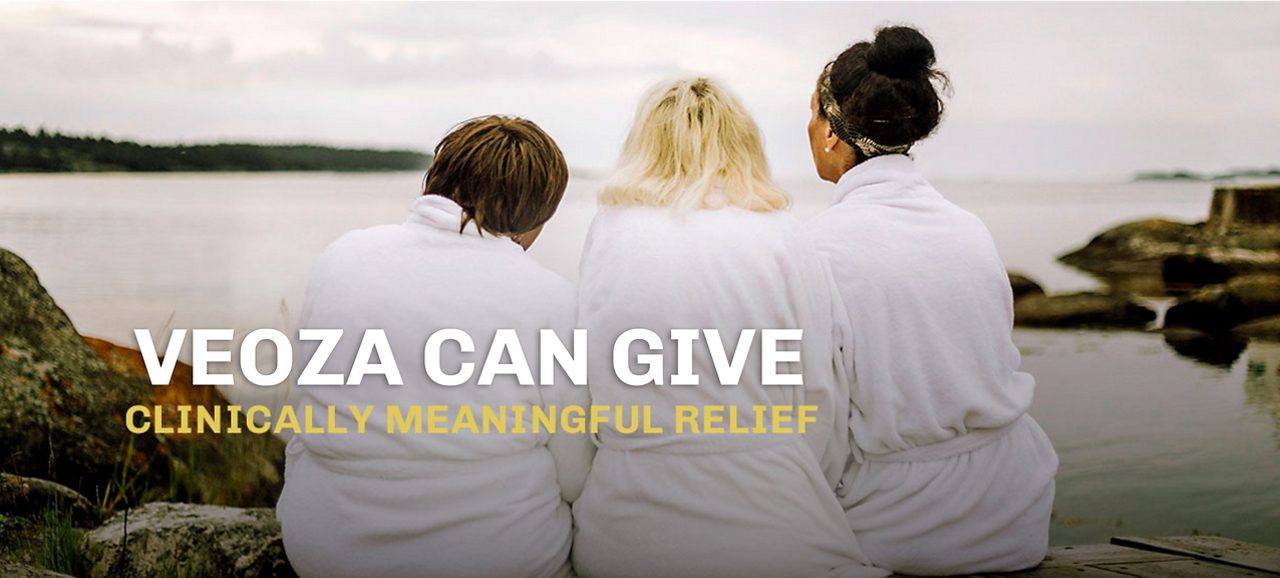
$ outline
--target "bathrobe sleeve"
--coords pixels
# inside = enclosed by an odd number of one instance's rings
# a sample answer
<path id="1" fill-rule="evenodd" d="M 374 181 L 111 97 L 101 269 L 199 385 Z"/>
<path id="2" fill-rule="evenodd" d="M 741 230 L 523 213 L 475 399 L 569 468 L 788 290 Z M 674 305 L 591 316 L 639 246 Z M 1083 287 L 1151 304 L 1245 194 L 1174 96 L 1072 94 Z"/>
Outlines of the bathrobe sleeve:
<path id="1" fill-rule="evenodd" d="M 848 321 L 848 313 L 842 299 L 837 298 L 832 300 L 833 369 L 837 383 L 845 385 L 842 389 L 848 402 L 846 406 L 838 435 L 844 438 L 845 448 L 848 452 L 848 458 L 843 466 L 847 468 L 849 463 L 861 463 L 864 459 L 864 454 L 854 438 L 850 423 L 862 413 L 852 401 L 854 392 L 857 388 L 854 354 L 853 332 Z"/>
<path id="2" fill-rule="evenodd" d="M 549 438 L 548 447 L 555 464 L 561 496 L 564 501 L 570 503 L 576 500 L 582 491 L 596 452 L 596 447 L 589 432 L 577 434 L 557 431 Z M 544 390 L 543 404 L 554 404 L 560 408 L 576 405 L 589 409 L 591 401 L 587 384 L 575 385 L 563 371 L 557 368 L 554 385 L 542 386 Z M 572 351 L 572 340 L 576 317 L 576 294 L 570 293 L 572 297 L 563 307 L 554 328 L 561 341 Z"/>
<path id="3" fill-rule="evenodd" d="M 562 498 L 569 503 L 575 501 L 581 493 L 592 464 L 596 449 L 590 433 L 571 433 L 557 432 L 551 436 L 548 446 L 556 466 L 557 478 Z M 558 405 L 562 407 L 569 405 L 579 405 L 589 408 L 590 400 L 587 387 L 558 383 L 556 387 L 562 395 Z"/>
<path id="4" fill-rule="evenodd" d="M 821 410 L 818 421 L 806 434 L 809 447 L 813 450 L 829 486 L 834 490 L 838 487 L 850 456 L 848 369 L 840 348 L 847 334 L 839 321 L 846 318 L 828 265 L 809 241 L 796 234 L 794 241 L 794 259 L 798 267 L 795 278 L 801 282 L 797 290 L 799 320 L 807 328 L 802 343 L 804 382 L 804 403 L 818 405 Z"/>

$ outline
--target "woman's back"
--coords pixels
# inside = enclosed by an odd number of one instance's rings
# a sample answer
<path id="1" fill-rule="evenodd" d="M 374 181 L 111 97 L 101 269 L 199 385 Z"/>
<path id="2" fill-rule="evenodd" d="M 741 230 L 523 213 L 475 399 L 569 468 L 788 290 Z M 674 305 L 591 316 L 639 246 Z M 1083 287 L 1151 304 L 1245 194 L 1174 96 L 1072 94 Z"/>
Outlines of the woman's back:
<path id="1" fill-rule="evenodd" d="M 471 355 L 476 366 L 488 350 L 496 329 L 514 329 L 525 346 L 534 377 L 538 375 L 537 345 L 541 328 L 554 329 L 568 343 L 575 316 L 575 291 L 568 282 L 540 266 L 508 239 L 457 233 L 457 220 L 438 226 L 426 224 L 420 215 L 447 201 L 423 196 L 415 206 L 417 211 L 406 224 L 381 226 L 350 232 L 332 244 L 317 261 L 299 328 L 344 329 L 344 339 L 329 357 L 323 372 L 346 373 L 355 359 L 361 334 L 367 329 L 384 330 L 405 384 L 392 387 L 374 376 L 358 386 L 300 386 L 300 401 L 317 407 L 373 404 L 378 407 L 438 404 L 498 407 L 519 404 L 538 404 L 569 384 L 544 387 L 521 385 L 510 375 L 499 375 L 492 386 L 477 386 L 478 369 L 467 383 L 449 387 L 434 384 L 423 370 L 424 342 L 439 329 L 459 329 L 473 339 L 476 353 Z M 506 433 L 469 434 L 465 432 L 436 436 L 387 434 L 388 412 L 379 410 L 370 415 L 365 435 L 313 436 L 303 440 L 308 450 L 321 456 L 357 456 L 362 459 L 427 460 L 476 460 L 530 450 L 545 441 L 545 435 Z M 319 342 L 303 342 L 299 363 L 310 357 Z M 444 352 L 457 346 L 445 343 Z M 341 424 L 353 428 L 353 420 Z"/>
<path id="2" fill-rule="evenodd" d="M 482 408 L 587 404 L 586 391 L 566 383 L 543 387 L 517 384 L 511 376 L 500 376 L 491 386 L 478 386 L 475 377 L 454 388 L 431 383 L 423 370 L 423 343 L 432 332 L 446 328 L 461 329 L 473 338 L 481 360 L 497 328 L 514 329 L 524 343 L 536 343 L 540 328 L 556 329 L 566 341 L 574 320 L 572 286 L 535 264 L 511 240 L 457 234 L 458 219 L 445 226 L 428 225 L 420 216 L 449 201 L 422 197 L 410 222 L 352 232 L 333 244 L 318 261 L 300 328 L 343 329 L 346 337 L 329 358 L 324 373 L 349 370 L 364 329 L 384 329 L 405 383 L 399 386 L 372 378 L 357 386 L 302 386 L 299 406 L 313 406 L 322 423 L 328 407 L 336 408 L 339 423 L 351 433 L 295 437 L 289 448 L 286 488 L 279 507 L 290 558 L 303 576 L 377 575 L 384 576 L 556 576 L 568 571 L 571 517 L 562 497 L 547 433 L 513 433 L 514 421 L 502 432 L 433 434 L 389 429 L 392 407 L 406 415 L 416 410 L 425 423 L 429 405 L 447 405 L 449 418 L 464 404 L 480 415 Z M 357 432 L 351 409 L 371 407 L 363 435 Z M 533 375 L 538 375 L 536 349 L 528 352 Z M 534 431 L 526 413 L 524 429 Z M 582 455 L 584 472 L 590 455 Z"/>
<path id="3" fill-rule="evenodd" d="M 572 522 L 568 503 L 579 494 L 594 449 L 585 435 L 550 434 L 532 427 L 532 409 L 589 404 L 586 388 L 557 380 L 554 384 L 520 383 L 540 377 L 539 335 L 550 329 L 565 343 L 574 325 L 576 302 L 572 287 L 523 253 L 556 209 L 567 183 L 567 166 L 555 143 L 532 122 L 508 117 L 482 117 L 451 130 L 438 147 L 422 191 L 407 222 L 353 231 L 334 242 L 316 261 L 299 328 L 344 332 L 336 347 L 320 353 L 325 360 L 320 375 L 337 375 L 338 383 L 300 385 L 298 403 L 326 428 L 331 415 L 346 434 L 296 436 L 286 450 L 286 483 L 277 509 L 286 550 L 295 571 L 307 578 L 322 576 L 521 576 L 536 578 L 568 575 Z M 526 376 L 485 373 L 490 347 L 510 332 L 522 343 L 529 366 Z M 443 329 L 462 333 L 473 342 L 432 345 L 428 338 Z M 387 348 L 362 351 L 365 331 L 383 332 Z M 356 378 L 363 361 L 399 370 Z M 321 343 L 304 339 L 300 358 L 311 360 Z M 476 428 L 487 410 L 500 416 L 498 426 Z"/>
<path id="4" fill-rule="evenodd" d="M 838 494 L 854 536 L 874 564 L 908 575 L 962 575 L 1019 570 L 1036 564 L 1045 556 L 1058 460 L 1050 442 L 1028 412 L 1035 380 L 1019 370 L 1020 355 L 1012 339 L 1012 298 L 1007 276 L 988 230 L 976 217 L 944 199 L 925 179 L 907 153 L 937 128 L 942 116 L 947 75 L 936 69 L 933 45 L 916 29 L 904 26 L 878 28 L 874 41 L 850 45 L 820 72 L 810 104 L 809 139 L 818 176 L 837 184 L 833 205 L 808 223 L 810 234 L 830 264 L 846 313 L 843 322 L 844 362 L 850 373 L 850 425 L 854 451 Z"/>
<path id="5" fill-rule="evenodd" d="M 847 411 L 831 365 L 831 298 L 827 274 L 790 214 L 728 208 L 677 213 L 663 207 L 604 207 L 593 224 L 582 262 L 579 319 L 591 339 L 590 381 L 594 404 L 650 407 L 657 434 L 622 433 L 614 423 L 599 432 L 600 449 L 581 499 L 576 503 L 575 568 L 587 576 L 679 576 L 884 575 L 878 570 L 863 567 L 833 492 L 848 447 L 841 414 Z M 712 406 L 739 407 L 738 422 L 748 429 L 755 425 L 752 407 L 816 405 L 818 421 L 803 434 L 676 432 L 677 405 L 699 413 Z M 662 337 L 662 385 L 627 386 L 613 373 L 612 342 L 625 331 L 640 326 Z M 722 384 L 704 334 L 694 341 L 687 373 L 699 375 L 698 385 L 673 385 L 680 361 L 672 329 L 716 330 L 729 357 L 734 355 L 741 330 L 755 330 L 753 346 L 737 385 Z M 804 373 L 804 385 L 764 385 L 761 363 L 761 329 L 804 329 L 800 364 L 779 367 L 779 373 Z M 632 349 L 632 356 L 649 352 L 646 346 Z"/>
<path id="6" fill-rule="evenodd" d="M 851 358 L 855 377 L 852 396 L 856 410 L 851 425 L 857 445 L 868 453 L 881 454 L 944 441 L 972 430 L 1004 427 L 1024 414 L 1031 403 L 1035 379 L 1019 370 L 1020 356 L 1011 338 L 1012 300 L 1006 273 L 990 236 L 980 220 L 943 198 L 919 173 L 908 156 L 892 155 L 867 160 L 843 177 L 837 187 L 837 203 L 806 223 L 809 234 L 828 261 L 848 313 Z"/>
<path id="7" fill-rule="evenodd" d="M 595 403 L 650 411 L 654 433 L 613 424 L 599 431 L 599 451 L 581 498 L 575 505 L 574 567 L 586 576 L 882 576 L 888 573 L 867 567 L 834 493 L 847 457 L 847 392 L 833 362 L 833 299 L 829 274 L 786 210 L 790 198 L 770 179 L 757 127 L 739 100 L 712 81 L 696 78 L 658 84 L 642 100 L 617 169 L 601 193 L 602 207 L 588 236 L 581 267 L 579 321 L 591 338 L 590 385 Z M 654 343 L 615 349 L 615 339 L 634 329 L 650 330 Z M 811 413 L 803 433 L 797 433 L 799 420 L 773 420 L 787 411 Z M 764 351 L 798 349 L 799 360 L 784 364 Z M 800 332 L 798 343 L 770 331 Z M 776 338 L 780 346 L 764 346 L 765 338 Z M 789 383 L 772 372 L 799 378 Z M 714 432 L 706 421 L 719 419 Z"/>
<path id="8" fill-rule="evenodd" d="M 916 171 L 909 157 L 891 155 L 865 160 L 839 180 L 836 205 L 808 222 L 808 231 L 829 263 L 847 313 L 845 355 L 852 372 L 850 429 L 855 452 L 839 494 L 855 538 L 874 564 L 910 575 L 943 575 L 1015 570 L 1035 565 L 1044 556 L 1057 460 L 1049 440 L 1026 412 L 1033 398 L 1034 378 L 1019 370 L 1020 356 L 1012 340 L 1011 289 L 989 233 L 978 219 L 942 198 Z"/>
<path id="9" fill-rule="evenodd" d="M 654 424 L 664 427 L 662 438 L 682 437 L 682 443 L 715 445 L 716 437 L 676 434 L 675 406 L 737 405 L 744 421 L 756 405 L 822 404 L 823 428 L 815 428 L 809 435 L 816 455 L 822 455 L 844 405 L 833 407 L 834 381 L 830 364 L 830 322 L 821 319 L 830 315 L 832 302 L 823 268 L 810 244 L 799 234 L 798 223 L 789 213 L 748 211 L 734 208 L 676 213 L 662 207 L 605 207 L 595 219 L 583 254 L 579 301 L 580 324 L 588 330 L 592 350 L 601 362 L 588 366 L 596 404 L 627 404 L 653 407 Z M 625 330 L 641 327 L 655 332 L 662 340 L 663 385 L 629 386 L 618 378 L 608 357 L 615 341 Z M 762 353 L 763 330 L 804 329 L 801 356 L 811 370 L 806 387 L 764 384 Z M 711 349 L 724 350 L 726 358 L 734 356 L 744 329 L 752 340 L 736 384 L 721 384 Z M 710 345 L 703 331 L 690 344 L 689 370 L 683 371 L 671 330 L 714 330 L 722 343 Z M 779 363 L 778 373 L 801 374 L 801 363 Z M 599 435 L 606 444 L 620 434 L 608 427 Z M 678 373 L 697 377 L 697 385 L 679 384 Z M 642 341 L 634 343 L 631 357 L 648 352 Z"/>

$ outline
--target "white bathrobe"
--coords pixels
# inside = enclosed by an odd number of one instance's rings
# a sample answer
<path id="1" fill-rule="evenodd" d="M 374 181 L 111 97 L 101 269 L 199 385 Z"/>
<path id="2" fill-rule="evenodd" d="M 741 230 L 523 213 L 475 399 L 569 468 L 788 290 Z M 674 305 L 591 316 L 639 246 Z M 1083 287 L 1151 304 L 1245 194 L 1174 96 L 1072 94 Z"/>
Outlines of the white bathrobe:
<path id="1" fill-rule="evenodd" d="M 579 324 L 590 333 L 589 380 L 594 404 L 652 406 L 654 425 L 664 428 L 664 434 L 626 435 L 609 426 L 599 433 L 600 448 L 581 498 L 575 504 L 574 566 L 579 575 L 594 577 L 728 577 L 885 576 L 887 572 L 866 566 L 833 492 L 847 458 L 847 394 L 832 362 L 832 286 L 819 258 L 787 212 L 759 213 L 734 208 L 696 211 L 680 216 L 664 208 L 603 207 L 590 229 L 581 264 Z M 748 416 L 752 405 L 819 405 L 819 422 L 802 435 L 674 434 L 675 405 L 739 407 Z M 669 385 L 678 360 L 670 329 L 718 329 L 731 355 L 742 329 L 757 329 L 755 346 L 738 385 L 719 384 L 705 339 L 696 340 L 691 360 L 699 385 Z M 663 337 L 664 385 L 629 386 L 613 372 L 612 347 L 618 335 L 631 328 L 648 328 Z M 803 328 L 800 366 L 781 370 L 804 373 L 804 386 L 762 386 L 759 329 Z M 648 347 L 632 347 L 633 358 Z"/>
<path id="2" fill-rule="evenodd" d="M 541 577 L 570 575 L 571 513 L 568 503 L 581 491 L 594 449 L 588 436 L 480 433 L 423 434 L 387 434 L 387 405 L 470 404 L 479 416 L 481 406 L 589 404 L 587 387 L 558 382 L 551 386 L 521 385 L 504 375 L 488 387 L 475 384 L 495 329 L 516 329 L 537 379 L 537 334 L 543 328 L 558 330 L 566 345 L 575 322 L 576 296 L 570 283 L 539 266 L 509 239 L 479 234 L 472 223 L 460 234 L 460 207 L 441 196 L 423 196 L 415 202 L 408 222 L 354 231 L 334 242 L 316 262 L 300 324 L 301 328 L 344 329 L 346 336 L 325 367 L 325 372 L 348 372 L 365 328 L 385 329 L 405 384 L 394 387 L 377 377 L 355 386 L 299 386 L 300 405 L 339 407 L 338 422 L 353 433 L 299 435 L 287 447 L 286 483 L 278 507 L 288 559 L 301 576 L 358 576 Z M 461 328 L 475 340 L 476 352 L 464 360 L 477 363 L 471 381 L 452 388 L 430 383 L 423 368 L 423 346 L 429 334 L 441 328 Z M 365 434 L 357 434 L 348 404 L 376 406 Z M 446 345 L 442 368 L 452 373 L 458 366 L 458 347 Z M 316 350 L 316 342 L 305 341 L 298 366 Z"/>
<path id="3" fill-rule="evenodd" d="M 839 493 L 856 540 L 875 565 L 912 575 L 944 575 L 1021 569 L 1039 563 L 1046 550 L 1058 459 L 1048 439 L 1027 412 L 1032 400 L 1035 379 L 1019 370 L 1020 355 L 1012 340 L 1012 295 L 1006 272 L 989 233 L 978 218 L 947 201 L 924 179 L 908 156 L 892 155 L 872 158 L 847 172 L 837 183 L 834 205 L 808 222 L 806 229 L 829 264 L 848 313 L 843 333 L 846 366 L 853 377 L 850 387 L 853 458 Z"/>

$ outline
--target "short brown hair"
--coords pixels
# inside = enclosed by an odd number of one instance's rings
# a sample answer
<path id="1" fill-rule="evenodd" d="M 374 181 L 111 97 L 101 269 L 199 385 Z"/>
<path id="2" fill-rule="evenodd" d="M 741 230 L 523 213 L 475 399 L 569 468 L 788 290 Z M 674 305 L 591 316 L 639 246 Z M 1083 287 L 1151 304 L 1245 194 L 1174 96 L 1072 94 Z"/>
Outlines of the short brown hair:
<path id="1" fill-rule="evenodd" d="M 520 118 L 494 115 L 472 119 L 455 127 L 438 144 L 424 183 L 423 195 L 438 195 L 452 200 L 464 209 L 462 228 L 473 220 L 481 230 L 497 235 L 513 235 L 528 232 L 544 224 L 555 212 L 567 186 L 568 168 L 561 151 L 552 139 L 533 122 Z"/>

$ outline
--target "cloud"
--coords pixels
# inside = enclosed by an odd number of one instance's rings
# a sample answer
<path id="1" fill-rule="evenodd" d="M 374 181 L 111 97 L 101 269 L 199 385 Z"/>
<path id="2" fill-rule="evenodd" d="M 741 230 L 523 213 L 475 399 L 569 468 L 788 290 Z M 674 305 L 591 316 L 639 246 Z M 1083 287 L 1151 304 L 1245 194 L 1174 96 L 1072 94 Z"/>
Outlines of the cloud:
<path id="1" fill-rule="evenodd" d="M 641 92 L 655 80 L 677 74 L 708 74 L 724 81 L 748 103 L 764 132 L 776 173 L 810 176 L 804 130 L 813 78 L 826 60 L 886 22 L 919 24 L 931 38 L 956 87 L 943 129 L 920 148 L 922 161 L 941 174 L 964 177 L 999 175 L 1058 177 L 1122 175 L 1134 169 L 1179 166 L 1208 170 L 1280 159 L 1280 143 L 1257 135 L 1280 134 L 1280 76 L 1273 72 L 1280 58 L 1279 5 L 792 3 L 770 4 L 262 4 L 252 3 L 106 4 L 0 4 L 0 74 L 10 81 L 0 93 L 0 125 L 17 123 L 158 140 L 251 138 L 427 148 L 455 121 L 498 111 L 529 116 L 553 133 L 576 165 L 597 169 L 611 165 Z"/>

